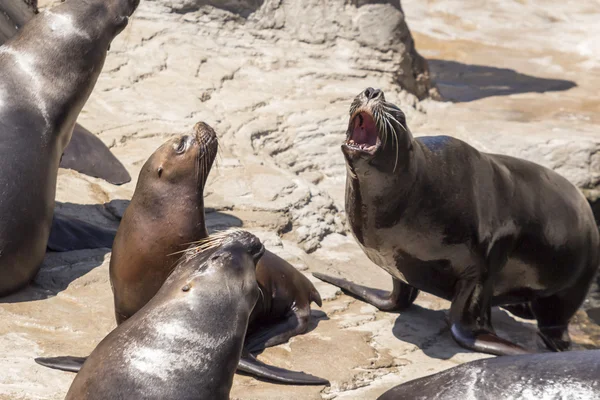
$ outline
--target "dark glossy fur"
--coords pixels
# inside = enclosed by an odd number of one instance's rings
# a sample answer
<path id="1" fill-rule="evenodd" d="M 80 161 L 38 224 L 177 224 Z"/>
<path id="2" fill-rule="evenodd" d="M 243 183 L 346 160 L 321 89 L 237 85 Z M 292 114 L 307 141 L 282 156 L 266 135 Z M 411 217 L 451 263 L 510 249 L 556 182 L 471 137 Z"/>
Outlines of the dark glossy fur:
<path id="1" fill-rule="evenodd" d="M 598 381 L 600 374 L 600 350 L 566 352 L 561 354 L 549 353 L 501 357 L 474 361 L 457 366 L 436 374 L 417 379 L 397 386 L 380 396 L 377 400 L 441 400 L 474 399 L 594 399 L 600 398 L 600 385 Z"/>

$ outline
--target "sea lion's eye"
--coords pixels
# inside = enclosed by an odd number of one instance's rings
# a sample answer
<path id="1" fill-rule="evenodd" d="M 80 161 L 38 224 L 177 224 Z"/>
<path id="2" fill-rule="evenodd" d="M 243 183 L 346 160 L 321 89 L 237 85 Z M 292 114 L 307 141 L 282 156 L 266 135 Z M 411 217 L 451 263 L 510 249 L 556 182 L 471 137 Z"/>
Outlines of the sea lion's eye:
<path id="1" fill-rule="evenodd" d="M 176 153 L 181 154 L 185 149 L 185 145 L 186 143 L 185 138 L 182 138 L 179 143 L 177 148 L 175 149 Z"/>
<path id="2" fill-rule="evenodd" d="M 161 168 L 160 166 L 157 171 L 158 173 L 158 177 L 160 178 L 162 174 L 163 170 L 162 166 Z"/>

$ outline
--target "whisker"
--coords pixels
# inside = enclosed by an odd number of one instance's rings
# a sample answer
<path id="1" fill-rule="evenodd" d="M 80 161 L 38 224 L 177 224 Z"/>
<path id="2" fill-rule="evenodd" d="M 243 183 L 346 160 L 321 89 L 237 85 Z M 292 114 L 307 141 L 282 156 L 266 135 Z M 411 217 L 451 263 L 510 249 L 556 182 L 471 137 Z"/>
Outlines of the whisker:
<path id="1" fill-rule="evenodd" d="M 388 124 L 392 131 L 392 142 L 394 142 L 394 137 L 395 139 L 396 155 L 394 169 L 393 171 L 395 172 L 397 167 L 399 152 L 399 139 L 396 131 L 391 124 L 391 122 L 386 117 L 386 123 Z M 387 112 L 386 111 L 386 116 L 391 117 Z"/>
<path id="2" fill-rule="evenodd" d="M 391 114 L 386 112 L 386 113 L 390 119 L 397 123 L 399 126 L 403 128 L 405 132 L 407 132 L 407 128 L 396 119 Z"/>

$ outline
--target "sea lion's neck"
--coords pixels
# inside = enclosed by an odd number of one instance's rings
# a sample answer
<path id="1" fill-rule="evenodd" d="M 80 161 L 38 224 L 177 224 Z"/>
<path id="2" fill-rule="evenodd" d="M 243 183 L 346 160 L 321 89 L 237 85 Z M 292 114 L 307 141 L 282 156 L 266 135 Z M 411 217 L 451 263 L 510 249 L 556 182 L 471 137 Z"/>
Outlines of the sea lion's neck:
<path id="1" fill-rule="evenodd" d="M 197 188 L 192 185 L 186 185 L 182 184 L 172 188 L 170 184 L 163 187 L 157 187 L 151 184 L 139 185 L 132 199 L 132 205 L 135 204 L 136 211 L 145 215 L 144 220 L 151 221 L 157 221 L 160 225 L 167 221 L 177 221 L 179 225 L 185 226 L 189 235 L 193 235 L 192 241 L 202 239 L 208 236 L 208 232 L 206 226 L 203 192 L 201 188 Z"/>
<path id="2" fill-rule="evenodd" d="M 362 169 L 348 169 L 346 184 L 346 212 L 350 226 L 358 241 L 364 244 L 364 236 L 368 230 L 377 227 L 382 227 L 402 216 L 419 179 L 419 159 L 421 155 L 418 148 L 416 152 L 411 151 L 406 154 L 405 162 L 397 171 L 383 172 L 372 166 L 362 165 Z"/>

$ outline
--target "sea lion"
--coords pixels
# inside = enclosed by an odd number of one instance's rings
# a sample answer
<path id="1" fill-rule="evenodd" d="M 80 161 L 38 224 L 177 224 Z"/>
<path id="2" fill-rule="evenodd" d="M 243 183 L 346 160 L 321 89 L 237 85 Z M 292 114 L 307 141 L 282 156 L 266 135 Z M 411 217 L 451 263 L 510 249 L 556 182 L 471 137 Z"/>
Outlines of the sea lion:
<path id="1" fill-rule="evenodd" d="M 496 400 L 511 399 L 600 399 L 600 385 L 597 380 L 600 375 L 600 350 L 560 352 L 509 356 L 485 359 L 466 363 L 429 376 L 424 377 L 396 386 L 380 396 L 377 400 L 445 400 L 468 399 L 492 399 Z"/>
<path id="2" fill-rule="evenodd" d="M 70 0 L 37 15 L 0 48 L 0 69 L 2 73 L 0 80 L 0 189 L 0 297 L 9 294 L 27 285 L 38 271 L 44 256 L 52 222 L 58 169 L 61 156 L 70 139 L 76 119 L 93 88 L 103 66 L 108 47 L 112 41 L 125 27 L 139 0 L 92 0 L 84 2 Z"/>
<path id="3" fill-rule="evenodd" d="M 600 239 L 591 209 L 583 194 L 568 181 L 553 171 L 528 161 L 507 156 L 480 152 L 463 141 L 447 136 L 413 138 L 403 113 L 397 106 L 385 101 L 383 91 L 368 88 L 354 99 L 351 107 L 347 138 L 342 147 L 347 167 L 345 208 L 352 233 L 369 259 L 393 276 L 393 291 L 387 295 L 341 279 L 321 274 L 313 274 L 318 278 L 331 283 L 385 311 L 401 310 L 411 305 L 421 290 L 451 301 L 449 320 L 452 336 L 462 347 L 496 355 L 527 353 L 525 349 L 495 335 L 491 320 L 491 306 L 514 305 L 513 309 L 537 319 L 540 336 L 550 350 L 559 351 L 569 348 L 568 323 L 584 299 L 600 262 Z"/>
<path id="4" fill-rule="evenodd" d="M 66 396 L 66 400 L 123 399 L 193 399 L 197 400 L 228 399 L 236 367 L 240 357 L 250 314 L 259 296 L 259 291 L 255 276 L 255 266 L 265 250 L 260 240 L 247 232 L 237 230 L 214 240 L 208 248 L 198 252 L 193 248 L 188 251 L 156 294 L 141 310 L 110 333 L 93 351 L 74 380 Z"/>
<path id="5" fill-rule="evenodd" d="M 218 143 L 215 131 L 207 124 L 200 122 L 193 127 L 193 134 L 175 137 L 158 148 L 142 167 L 133 197 L 123 216 L 113 244 L 109 270 L 114 297 L 116 324 L 121 324 L 144 306 L 158 291 L 173 269 L 185 245 L 208 237 L 205 220 L 203 192 L 205 184 L 218 150 Z M 308 329 L 311 300 L 321 305 L 321 298 L 311 282 L 287 262 L 267 251 L 258 265 L 256 275 L 262 294 L 250 318 L 249 334 L 239 369 L 252 375 L 279 382 L 301 384 L 328 384 L 326 380 L 302 373 L 284 370 L 260 362 L 250 354 L 265 347 L 283 343 L 296 334 L 303 333 Z M 85 358 L 69 357 L 36 358 L 39 364 L 53 368 L 75 372 L 79 370 Z"/>
<path id="6" fill-rule="evenodd" d="M 103 179 L 113 184 L 118 185 L 131 181 L 131 177 L 126 169 L 122 164 L 110 151 L 106 145 L 97 137 L 76 122 L 69 143 L 63 153 L 59 166 L 61 168 L 72 169 L 86 175 Z M 15 35 L 20 28 L 38 13 L 36 0 L 29 1 L 15 0 L 0 0 L 0 45 Z"/>

